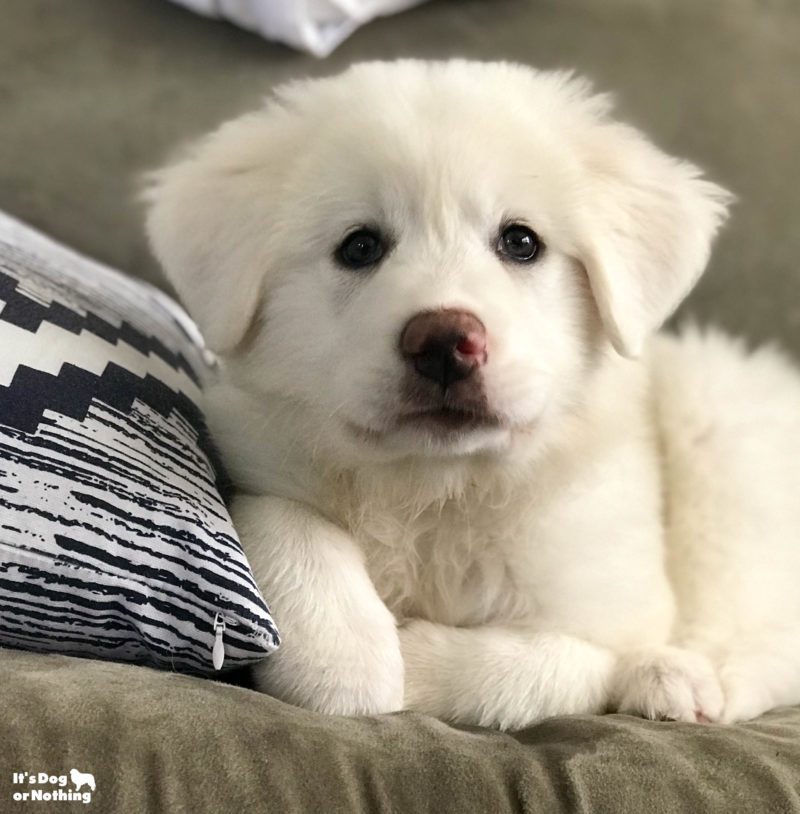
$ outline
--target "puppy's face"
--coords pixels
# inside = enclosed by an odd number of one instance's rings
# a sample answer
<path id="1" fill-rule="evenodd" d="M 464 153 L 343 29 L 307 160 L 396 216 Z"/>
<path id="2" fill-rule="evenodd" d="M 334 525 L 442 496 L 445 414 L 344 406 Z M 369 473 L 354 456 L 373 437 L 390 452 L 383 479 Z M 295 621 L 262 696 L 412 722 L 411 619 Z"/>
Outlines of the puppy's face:
<path id="1" fill-rule="evenodd" d="M 608 122 L 606 99 L 589 96 L 584 85 L 562 75 L 538 74 L 522 67 L 457 62 L 360 65 L 338 78 L 287 88 L 270 108 L 225 126 L 182 162 L 160 174 L 153 190 L 150 230 L 157 253 L 212 346 L 225 357 L 232 378 L 251 393 L 286 400 L 289 409 L 305 410 L 308 435 L 352 456 L 385 457 L 414 454 L 462 455 L 478 451 L 512 449 L 518 441 L 545 437 L 563 410 L 577 399 L 592 358 L 610 342 L 622 353 L 635 355 L 645 336 L 667 317 L 703 270 L 712 236 L 724 214 L 724 192 L 699 178 L 695 168 L 666 158 L 633 130 Z"/>
<path id="2" fill-rule="evenodd" d="M 415 104 L 430 112 L 417 114 L 379 105 L 355 115 L 346 103 L 317 123 L 318 136 L 303 140 L 302 155 L 273 204 L 279 208 L 280 226 L 268 252 L 275 271 L 265 281 L 255 329 L 247 348 L 247 373 L 263 391 L 290 394 L 338 420 L 337 434 L 367 448 L 406 453 L 420 450 L 456 453 L 507 445 L 515 431 L 532 431 L 548 407 L 570 395 L 589 350 L 592 307 L 584 272 L 570 257 L 565 245 L 570 213 L 558 176 L 568 159 L 555 144 L 533 144 L 532 134 L 509 114 L 497 123 L 475 104 L 437 105 L 439 94 L 420 87 Z"/>

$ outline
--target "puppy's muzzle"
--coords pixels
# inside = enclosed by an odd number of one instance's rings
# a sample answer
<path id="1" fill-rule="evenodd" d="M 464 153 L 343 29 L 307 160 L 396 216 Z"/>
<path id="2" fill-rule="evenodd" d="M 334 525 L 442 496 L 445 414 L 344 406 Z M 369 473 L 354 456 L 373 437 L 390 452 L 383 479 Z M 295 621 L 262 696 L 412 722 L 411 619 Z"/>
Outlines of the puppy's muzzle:
<path id="1" fill-rule="evenodd" d="M 471 378 L 486 362 L 488 358 L 486 330 L 481 321 L 472 313 L 454 308 L 418 313 L 407 322 L 400 335 L 400 352 L 418 376 L 437 384 L 444 392 L 455 383 Z"/>

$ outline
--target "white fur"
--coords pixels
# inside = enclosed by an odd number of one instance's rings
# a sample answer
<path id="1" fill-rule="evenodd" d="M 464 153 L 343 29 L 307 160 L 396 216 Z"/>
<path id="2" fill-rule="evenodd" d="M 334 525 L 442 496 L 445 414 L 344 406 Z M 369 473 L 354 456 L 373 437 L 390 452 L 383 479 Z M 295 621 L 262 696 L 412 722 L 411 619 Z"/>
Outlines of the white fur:
<path id="1" fill-rule="evenodd" d="M 719 333 L 652 336 L 701 275 L 730 197 L 692 166 L 667 157 L 636 131 L 609 119 L 609 102 L 572 77 L 505 64 L 399 62 L 357 65 L 339 77 L 284 87 L 263 110 L 227 124 L 153 179 L 148 232 L 168 274 L 221 359 L 221 378 L 209 395 L 213 429 L 240 489 L 233 513 L 254 570 L 283 630 L 284 646 L 258 669 L 261 688 L 289 701 L 331 713 L 375 713 L 408 707 L 453 721 L 514 728 L 551 715 L 619 709 L 659 719 L 737 721 L 800 698 L 800 377 L 775 350 L 748 351 Z M 395 428 L 392 420 L 404 406 L 398 333 L 413 313 L 439 307 L 471 309 L 488 329 L 489 359 L 484 369 L 487 398 L 502 424 L 441 438 L 420 427 Z M 360 274 L 337 267 L 332 252 L 349 229 L 376 224 L 393 236 L 394 248 L 376 271 Z M 526 221 L 543 237 L 546 252 L 531 266 L 514 266 L 494 253 L 498 230 L 506 219 Z"/>

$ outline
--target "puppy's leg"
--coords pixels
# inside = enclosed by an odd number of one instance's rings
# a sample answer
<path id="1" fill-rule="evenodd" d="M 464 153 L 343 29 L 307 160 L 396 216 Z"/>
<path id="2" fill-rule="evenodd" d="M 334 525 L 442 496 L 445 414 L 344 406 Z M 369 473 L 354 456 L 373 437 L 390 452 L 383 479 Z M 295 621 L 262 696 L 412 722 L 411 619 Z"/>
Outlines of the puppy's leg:
<path id="1" fill-rule="evenodd" d="M 282 637 L 282 647 L 256 668 L 257 688 L 293 704 L 332 714 L 371 714 L 401 709 L 403 699 L 403 665 L 394 617 L 380 600 L 364 568 L 362 556 L 354 541 L 342 530 L 302 504 L 281 498 L 241 496 L 234 503 L 232 514 L 257 580 L 274 612 Z"/>
<path id="2" fill-rule="evenodd" d="M 569 635 L 539 632 L 513 627 L 456 628 L 414 619 L 399 630 L 406 672 L 405 706 L 456 723 L 518 729 L 544 718 L 564 714 L 603 712 L 606 707 L 615 658 L 610 651 Z"/>
<path id="3" fill-rule="evenodd" d="M 673 638 L 684 647 L 704 654 L 717 668 L 724 696 L 723 721 L 730 722 L 752 718 L 776 705 L 800 703 L 800 436 L 800 378 L 791 363 L 769 347 L 751 354 L 723 335 L 688 333 L 680 339 L 661 339 L 656 346 L 656 378 L 668 500 L 667 564 L 677 598 L 678 616 Z"/>

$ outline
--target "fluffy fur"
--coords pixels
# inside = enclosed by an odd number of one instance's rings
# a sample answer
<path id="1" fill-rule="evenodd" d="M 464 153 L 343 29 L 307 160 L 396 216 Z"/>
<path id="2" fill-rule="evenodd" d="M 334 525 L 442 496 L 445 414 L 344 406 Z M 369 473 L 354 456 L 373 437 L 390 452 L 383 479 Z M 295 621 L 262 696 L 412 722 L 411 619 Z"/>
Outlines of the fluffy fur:
<path id="1" fill-rule="evenodd" d="M 800 698 L 800 378 L 776 350 L 751 352 L 719 333 L 654 334 L 701 275 L 730 196 L 691 165 L 666 156 L 637 131 L 610 119 L 610 101 L 568 74 L 537 72 L 519 65 L 454 62 L 364 63 L 334 78 L 280 88 L 264 109 L 225 125 L 152 179 L 148 227 L 155 253 L 220 359 L 220 377 L 209 396 L 213 429 L 240 490 L 232 511 L 252 566 L 283 630 L 285 645 L 258 669 L 259 686 L 285 700 L 329 713 L 354 714 L 413 708 L 454 722 L 516 728 L 551 715 L 619 710 L 682 721 L 738 721 Z M 490 349 L 481 384 L 498 423 L 443 432 L 397 418 L 415 407 L 402 383 L 408 365 L 398 352 L 398 336 L 410 316 L 441 307 L 472 311 L 486 327 Z M 367 224 L 391 239 L 391 250 L 377 268 L 360 274 L 338 266 L 333 253 L 346 233 Z M 530 224 L 547 246 L 535 263 L 517 266 L 496 253 L 498 231 L 510 220 Z"/>

